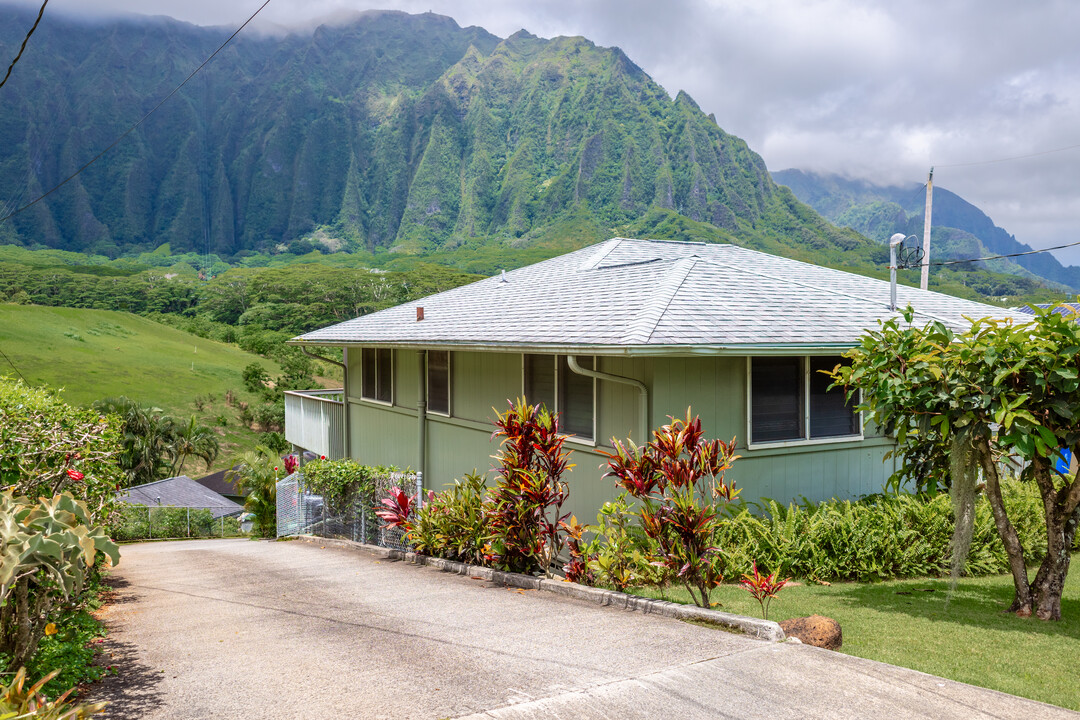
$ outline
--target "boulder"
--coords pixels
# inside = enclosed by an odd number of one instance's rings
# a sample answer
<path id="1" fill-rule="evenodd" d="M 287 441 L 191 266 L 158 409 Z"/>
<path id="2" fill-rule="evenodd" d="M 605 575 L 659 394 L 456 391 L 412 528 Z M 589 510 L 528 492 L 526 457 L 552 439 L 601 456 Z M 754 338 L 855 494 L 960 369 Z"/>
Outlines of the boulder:
<path id="1" fill-rule="evenodd" d="M 832 650 L 838 650 L 842 644 L 842 631 L 838 622 L 830 618 L 817 615 L 813 615 L 808 617 L 794 618 L 778 623 L 787 636 L 796 638 L 805 644 Z"/>

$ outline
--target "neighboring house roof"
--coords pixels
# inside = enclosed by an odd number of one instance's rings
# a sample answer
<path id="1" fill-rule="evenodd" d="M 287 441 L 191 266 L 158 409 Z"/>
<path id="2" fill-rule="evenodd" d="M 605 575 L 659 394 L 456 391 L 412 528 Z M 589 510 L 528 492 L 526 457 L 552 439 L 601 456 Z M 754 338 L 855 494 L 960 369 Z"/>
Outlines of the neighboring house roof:
<path id="1" fill-rule="evenodd" d="M 1047 303 L 1045 304 L 1036 304 L 1033 306 L 1041 309 L 1052 308 L 1054 313 L 1067 316 L 1080 316 L 1080 303 Z M 1030 315 L 1034 315 L 1033 307 L 1025 305 L 1013 309 L 1018 312 Z"/>
<path id="2" fill-rule="evenodd" d="M 226 475 L 232 470 L 224 469 L 208 475 L 195 479 L 195 482 L 214 492 L 218 493 L 224 496 L 233 496 L 240 497 L 242 495 L 234 485 L 232 481 L 226 479 Z"/>
<path id="3" fill-rule="evenodd" d="M 415 301 L 302 335 L 292 341 L 298 344 L 367 345 L 548 352 L 594 352 L 598 354 L 669 354 L 674 352 L 739 353 L 851 347 L 862 333 L 895 314 L 889 309 L 890 283 L 730 245 L 616 238 L 600 244 Z M 960 331 L 971 324 L 963 317 L 1016 316 L 1015 312 L 939 293 L 898 286 L 898 307 L 914 306 L 919 324 L 936 319 Z M 424 307 L 424 320 L 417 321 L 415 307 Z"/>
<path id="4" fill-rule="evenodd" d="M 136 505 L 187 507 L 209 509 L 215 518 L 241 512 L 242 508 L 239 504 L 205 487 L 187 476 L 179 476 L 128 488 L 117 494 L 118 501 Z"/>

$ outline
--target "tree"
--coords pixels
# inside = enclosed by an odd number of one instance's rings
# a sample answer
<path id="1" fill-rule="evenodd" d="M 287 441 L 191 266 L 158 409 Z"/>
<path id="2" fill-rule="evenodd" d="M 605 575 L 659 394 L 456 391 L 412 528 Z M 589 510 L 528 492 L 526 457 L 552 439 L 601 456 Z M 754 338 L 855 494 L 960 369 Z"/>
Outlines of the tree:
<path id="1" fill-rule="evenodd" d="M 197 418 L 193 415 L 186 425 L 176 426 L 171 449 L 173 460 L 170 472 L 174 477 L 180 473 L 187 458 L 193 456 L 204 461 L 208 470 L 220 451 L 220 446 L 217 436 L 211 428 L 197 423 Z"/>
<path id="2" fill-rule="evenodd" d="M 833 378 L 851 392 L 862 391 L 862 409 L 871 413 L 875 422 L 895 432 L 901 448 L 936 434 L 950 449 L 955 506 L 962 511 L 974 496 L 974 482 L 957 491 L 957 476 L 967 457 L 982 470 L 985 489 L 1013 574 L 1015 594 L 1011 610 L 1021 616 L 1035 615 L 1044 620 L 1061 619 L 1061 598 L 1080 515 L 1080 480 L 1054 470 L 1061 447 L 1080 454 L 1080 327 L 1071 319 L 1048 310 L 1037 310 L 1033 321 L 1020 324 L 989 319 L 976 320 L 969 331 L 957 335 L 938 321 L 922 327 L 912 326 L 913 310 L 906 309 L 903 326 L 895 317 L 862 337 L 859 347 L 849 353 L 852 366 L 835 368 Z M 1036 483 L 1044 504 L 1047 543 L 1041 565 L 1033 581 L 1029 580 L 1024 551 L 1001 498 L 999 460 L 1010 455 L 1026 463 L 1022 478 Z M 940 458 L 935 462 L 940 468 L 946 461 Z"/>
<path id="3" fill-rule="evenodd" d="M 276 536 L 276 485 L 279 474 L 278 469 L 280 460 L 269 448 L 260 445 L 253 451 L 246 453 L 238 466 L 227 474 L 226 480 L 233 483 L 239 492 L 247 497 L 244 504 L 245 510 L 253 514 L 253 532 L 256 536 L 272 538 Z"/>

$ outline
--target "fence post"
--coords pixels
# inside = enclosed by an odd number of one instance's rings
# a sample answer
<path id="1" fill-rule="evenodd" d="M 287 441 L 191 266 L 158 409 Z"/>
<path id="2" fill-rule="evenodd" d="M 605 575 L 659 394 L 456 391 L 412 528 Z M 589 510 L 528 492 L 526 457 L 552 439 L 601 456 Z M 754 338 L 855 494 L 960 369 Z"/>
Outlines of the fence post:
<path id="1" fill-rule="evenodd" d="M 417 501 L 416 506 L 418 511 L 423 508 L 423 472 L 416 472 L 416 485 Z"/>
<path id="2" fill-rule="evenodd" d="M 147 506 L 148 514 L 148 539 L 152 539 L 152 506 Z"/>
<path id="3" fill-rule="evenodd" d="M 221 537 L 224 538 L 224 523 L 225 515 L 221 515 Z"/>
<path id="4" fill-rule="evenodd" d="M 190 506 L 186 510 L 187 533 L 187 537 L 189 540 L 191 536 L 190 531 Z"/>

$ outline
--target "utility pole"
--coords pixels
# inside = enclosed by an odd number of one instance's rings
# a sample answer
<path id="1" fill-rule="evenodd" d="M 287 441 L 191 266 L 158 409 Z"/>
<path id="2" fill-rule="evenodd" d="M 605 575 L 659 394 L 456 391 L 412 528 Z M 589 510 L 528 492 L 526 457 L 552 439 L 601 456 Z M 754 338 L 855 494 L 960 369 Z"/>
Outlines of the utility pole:
<path id="1" fill-rule="evenodd" d="M 926 197 L 924 219 L 923 244 L 923 252 L 921 272 L 921 280 L 920 287 L 924 290 L 928 289 L 929 264 L 930 252 L 931 227 L 932 207 L 933 181 L 933 167 L 930 168 L 926 189 Z"/>

